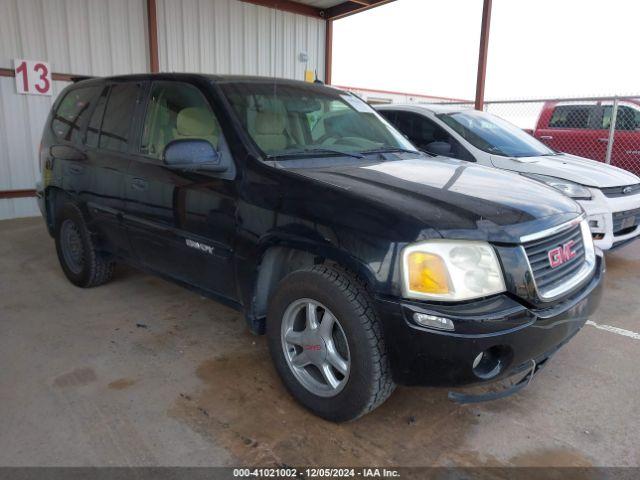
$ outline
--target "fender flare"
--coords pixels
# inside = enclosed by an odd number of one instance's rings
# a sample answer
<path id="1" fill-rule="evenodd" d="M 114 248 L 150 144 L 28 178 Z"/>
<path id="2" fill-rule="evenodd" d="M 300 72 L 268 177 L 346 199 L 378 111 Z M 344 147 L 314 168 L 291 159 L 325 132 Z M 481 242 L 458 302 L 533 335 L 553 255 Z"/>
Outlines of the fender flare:
<path id="1" fill-rule="evenodd" d="M 365 263 L 329 242 L 301 236 L 284 235 L 271 233 L 261 238 L 257 246 L 255 259 L 256 267 L 255 273 L 250 283 L 250 292 L 245 296 L 247 308 L 245 313 L 249 326 L 254 333 L 263 334 L 264 330 L 269 297 L 281 279 L 293 271 L 299 268 L 329 261 L 334 262 L 352 273 L 367 285 L 373 285 L 375 281 L 374 274 Z"/>

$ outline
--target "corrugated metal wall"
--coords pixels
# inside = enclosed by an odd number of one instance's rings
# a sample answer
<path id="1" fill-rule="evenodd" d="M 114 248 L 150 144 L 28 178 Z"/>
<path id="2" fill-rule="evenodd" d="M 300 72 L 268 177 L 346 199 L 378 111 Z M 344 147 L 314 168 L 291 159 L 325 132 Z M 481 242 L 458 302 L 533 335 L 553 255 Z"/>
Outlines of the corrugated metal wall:
<path id="1" fill-rule="evenodd" d="M 319 78 L 324 79 L 325 22 L 321 20 L 293 14 L 234 0 L 158 0 L 158 34 L 160 71 L 182 71 L 227 74 L 240 74 L 282 77 L 303 80 L 305 69 L 317 71 Z M 299 53 L 307 53 L 308 59 L 307 63 L 300 62 Z"/>
<path id="2" fill-rule="evenodd" d="M 320 79 L 324 77 L 325 22 L 235 0 L 157 0 L 159 56 L 161 71 L 183 71 L 259 75 L 303 79 L 305 69 L 316 70 Z M 13 58 L 49 61 L 53 72 L 104 76 L 149 71 L 146 0 L 0 0 L 0 68 L 13 68 Z M 53 97 L 44 97 L 16 94 L 14 77 L 0 77 L 0 190 L 33 189 L 39 175 L 37 151 L 43 125 L 51 105 L 67 82 L 54 82 Z M 0 199 L 0 219 L 38 214 L 34 198 Z M 299 53 L 307 53 L 307 63 L 300 62 Z"/>
<path id="3" fill-rule="evenodd" d="M 13 58 L 41 59 L 49 61 L 54 72 L 94 75 L 107 75 L 148 71 L 148 54 L 146 26 L 146 0 L 0 0 L 0 67 L 11 67 Z"/>
<path id="4" fill-rule="evenodd" d="M 16 94 L 15 79 L 10 77 L 0 77 L 0 190 L 10 190 L 33 189 L 36 180 L 39 176 L 38 157 L 38 148 L 44 123 L 55 97 L 66 86 L 66 82 L 53 81 L 53 96 L 29 96 Z M 34 198 L 18 198 L 14 199 L 0 199 L 0 219 L 34 215 L 38 212 Z"/>
<path id="5" fill-rule="evenodd" d="M 0 0 L 0 68 L 13 68 L 13 59 L 18 58 L 48 61 L 53 72 L 94 75 L 109 75 L 148 71 L 148 50 L 146 26 L 146 1 L 140 0 Z M 0 77 L 0 190 L 33 189 L 38 175 L 37 151 L 43 126 L 51 105 L 60 91 L 66 86 L 66 82 L 54 82 L 52 97 L 16 94 L 14 77 Z M 0 219 L 36 215 L 37 209 L 34 198 L 0 199 Z"/>

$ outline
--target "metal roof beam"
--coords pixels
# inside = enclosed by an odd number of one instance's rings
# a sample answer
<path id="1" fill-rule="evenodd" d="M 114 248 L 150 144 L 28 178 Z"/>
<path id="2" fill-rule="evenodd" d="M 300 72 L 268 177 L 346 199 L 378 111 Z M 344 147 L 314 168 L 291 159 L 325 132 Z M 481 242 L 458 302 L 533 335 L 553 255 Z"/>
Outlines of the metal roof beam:
<path id="1" fill-rule="evenodd" d="M 324 13 L 325 18 L 334 20 L 365 11 L 366 10 L 392 2 L 396 0 L 350 0 L 326 9 Z"/>
<path id="2" fill-rule="evenodd" d="M 326 9 L 322 9 L 292 0 L 239 0 L 244 2 L 310 17 L 325 19 L 336 19 L 341 18 L 373 8 L 396 0 L 348 0 Z"/>
<path id="3" fill-rule="evenodd" d="M 288 12 L 320 19 L 324 18 L 324 11 L 318 8 L 291 0 L 239 0 L 244 2 Z"/>

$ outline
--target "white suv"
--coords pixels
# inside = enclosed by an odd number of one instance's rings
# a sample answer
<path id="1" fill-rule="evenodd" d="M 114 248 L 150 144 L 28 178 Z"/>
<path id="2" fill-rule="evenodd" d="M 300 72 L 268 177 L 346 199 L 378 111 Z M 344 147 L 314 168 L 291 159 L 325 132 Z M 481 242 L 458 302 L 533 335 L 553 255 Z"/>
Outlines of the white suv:
<path id="1" fill-rule="evenodd" d="M 596 246 L 605 251 L 619 247 L 640 237 L 640 178 L 634 174 L 610 165 L 553 150 L 519 128 L 491 114 L 457 106 L 410 104 L 377 106 L 378 111 L 400 130 L 419 148 L 429 153 L 476 162 L 483 165 L 516 172 L 552 186 L 574 199 L 581 205 L 586 213 Z"/>

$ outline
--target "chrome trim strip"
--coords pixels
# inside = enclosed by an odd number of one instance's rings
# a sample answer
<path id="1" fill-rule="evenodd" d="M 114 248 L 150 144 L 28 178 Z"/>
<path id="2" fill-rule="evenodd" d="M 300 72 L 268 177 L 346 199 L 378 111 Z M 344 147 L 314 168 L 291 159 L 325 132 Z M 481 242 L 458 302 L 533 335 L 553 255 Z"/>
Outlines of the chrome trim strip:
<path id="1" fill-rule="evenodd" d="M 547 237 L 560 232 L 566 229 L 568 229 L 574 226 L 586 218 L 585 214 L 581 214 L 580 216 L 570 221 L 560 225 L 538 232 L 530 234 L 520 237 L 520 243 L 526 243 L 543 238 Z"/>
<path id="2" fill-rule="evenodd" d="M 584 263 L 578 272 L 565 283 L 554 288 L 543 292 L 539 289 L 530 263 L 525 249 L 522 244 L 520 247 L 526 261 L 536 291 L 539 297 L 544 301 L 552 301 L 573 290 L 585 281 L 595 269 L 596 265 L 596 257 L 590 230 L 583 216 L 578 219 L 581 223 L 581 230 L 583 238 L 584 257 Z M 566 224 L 559 226 L 564 228 L 553 227 L 555 228 L 543 231 L 548 232 L 551 230 L 556 233 L 565 229 L 567 225 L 575 225 L 575 220 Z M 547 236 L 552 235 L 552 233 L 547 233 Z M 589 250 L 589 244 L 592 246 Z"/>

